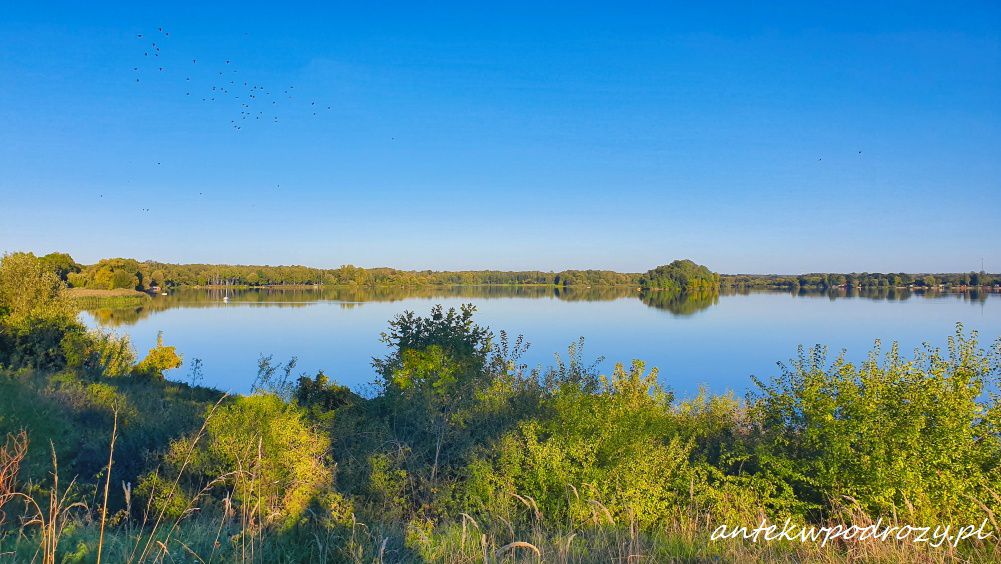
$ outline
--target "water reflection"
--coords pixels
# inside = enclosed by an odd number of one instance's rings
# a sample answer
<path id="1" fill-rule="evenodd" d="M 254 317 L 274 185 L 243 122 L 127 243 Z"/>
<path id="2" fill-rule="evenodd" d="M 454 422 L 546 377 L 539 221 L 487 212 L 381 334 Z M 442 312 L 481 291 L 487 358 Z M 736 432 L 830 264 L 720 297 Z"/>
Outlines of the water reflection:
<path id="1" fill-rule="evenodd" d="M 675 316 L 689 316 L 719 303 L 719 292 L 681 293 L 682 294 L 662 291 L 644 291 L 639 296 L 643 303 L 651 307 L 668 311 Z"/>
<path id="2" fill-rule="evenodd" d="M 786 293 L 796 298 L 859 299 L 898 301 L 913 299 L 935 299 L 952 298 L 976 305 L 985 303 L 990 295 L 998 295 L 997 291 L 983 289 L 953 292 L 912 290 L 907 288 L 834 288 L 823 291 L 801 289 L 786 291 L 746 288 L 726 288 L 718 293 L 692 294 L 675 294 L 658 291 L 640 291 L 636 288 L 615 286 L 604 287 L 491 286 L 446 286 L 442 287 L 323 287 L 224 289 L 182 289 L 165 296 L 155 296 L 142 306 L 125 308 L 87 308 L 88 312 L 103 326 L 112 327 L 133 325 L 155 313 L 175 308 L 216 308 L 234 304 L 257 307 L 297 308 L 318 302 L 333 302 L 343 309 L 356 308 L 368 302 L 393 302 L 414 299 L 484 299 L 527 298 L 552 299 L 571 302 L 597 302 L 636 298 L 646 305 L 680 317 L 693 315 L 718 304 L 720 296 Z"/>

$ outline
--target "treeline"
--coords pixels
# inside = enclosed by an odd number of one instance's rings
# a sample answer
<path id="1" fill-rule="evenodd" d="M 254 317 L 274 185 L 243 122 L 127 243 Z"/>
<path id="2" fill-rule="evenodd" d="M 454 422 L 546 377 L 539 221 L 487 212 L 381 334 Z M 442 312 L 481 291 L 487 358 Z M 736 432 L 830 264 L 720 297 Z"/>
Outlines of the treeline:
<path id="1" fill-rule="evenodd" d="M 829 273 L 794 275 L 720 275 L 690 260 L 678 260 L 643 273 L 622 273 L 605 270 L 569 270 L 558 272 L 532 271 L 408 271 L 389 268 L 363 268 L 347 265 L 332 270 L 299 266 L 279 266 L 176 264 L 120 258 L 104 259 L 93 265 L 81 265 L 64 253 L 52 253 L 38 258 L 70 287 L 98 289 L 135 289 L 168 288 L 202 286 L 245 286 L 249 287 L 322 285 L 331 286 L 398 286 L 403 287 L 461 285 L 578 286 L 605 287 L 618 286 L 660 290 L 706 292 L 720 287 L 739 288 L 808 289 L 822 290 L 841 287 L 872 288 L 902 287 L 923 288 L 979 287 L 1001 285 L 1001 275 L 982 272 L 923 274 L 891 273 Z"/>
<path id="2" fill-rule="evenodd" d="M 177 354 L 161 342 L 140 362 L 125 339 L 83 329 L 63 295 L 59 277 L 33 256 L 20 254 L 0 260 L 0 433 L 11 433 L 0 445 L 0 552 L 17 561 L 92 561 L 127 562 L 194 561 L 300 562 L 311 561 L 666 561 L 829 561 L 848 558 L 878 561 L 996 561 L 1001 555 L 996 539 L 935 546 L 895 542 L 769 543 L 708 541 L 718 525 L 755 527 L 762 519 L 808 525 L 994 525 L 1001 508 L 1001 399 L 995 394 L 1001 343 L 990 353 L 959 327 L 945 352 L 929 348 L 907 359 L 893 345 L 858 364 L 826 357 L 823 348 L 803 352 L 773 377 L 760 380 L 745 400 L 705 394 L 681 402 L 641 360 L 600 375 L 575 343 L 553 368 L 531 370 L 519 361 L 526 344 L 476 324 L 473 307 L 396 315 L 383 336 L 387 354 L 374 360 L 374 388 L 363 397 L 320 374 L 296 374 L 294 360 L 282 365 L 261 357 L 252 393 L 240 397 L 164 380 L 163 371 L 177 365 Z M 202 378 L 199 362 L 187 365 L 192 385 Z"/>
<path id="3" fill-rule="evenodd" d="M 722 285 L 735 288 L 812 289 L 823 290 L 834 288 L 923 288 L 927 289 L 946 288 L 992 287 L 1001 284 L 1001 275 L 982 272 L 960 273 L 909 274 L 905 273 L 817 273 L 798 275 L 723 275 L 720 280 Z"/>
<path id="4" fill-rule="evenodd" d="M 72 287 L 104 289 L 129 288 L 144 290 L 155 287 L 163 288 L 189 286 L 292 286 L 315 285 L 346 286 L 420 286 L 443 285 L 535 285 L 558 286 L 636 286 L 639 275 L 599 270 L 568 270 L 559 272 L 486 270 L 480 271 L 407 271 L 388 268 L 363 268 L 347 265 L 332 269 L 324 269 L 301 266 L 278 266 L 174 264 L 118 258 L 104 259 L 93 265 L 79 265 L 67 254 L 55 254 L 42 257 Z"/>

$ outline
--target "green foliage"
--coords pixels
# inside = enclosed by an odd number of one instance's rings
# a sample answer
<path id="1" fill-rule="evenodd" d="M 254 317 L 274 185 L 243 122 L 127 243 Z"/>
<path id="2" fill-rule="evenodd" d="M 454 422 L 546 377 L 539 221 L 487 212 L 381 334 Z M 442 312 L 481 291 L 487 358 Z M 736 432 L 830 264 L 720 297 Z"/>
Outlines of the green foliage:
<path id="1" fill-rule="evenodd" d="M 175 346 L 165 346 L 163 343 L 162 332 L 157 336 L 157 344 L 148 352 L 146 357 L 134 367 L 133 373 L 137 376 L 158 380 L 162 380 L 164 371 L 180 367 L 182 363 L 181 357 L 177 354 Z"/>
<path id="2" fill-rule="evenodd" d="M 335 286 L 388 286 L 499 285 L 568 287 L 573 286 L 636 286 L 639 275 L 601 270 L 570 270 L 558 272 L 529 271 L 515 272 L 489 270 L 448 272 L 426 271 L 405 271 L 388 268 L 375 268 L 367 269 L 346 265 L 333 269 L 321 269 L 295 265 L 283 266 L 258 266 L 194 264 L 173 264 L 117 258 L 103 260 L 94 265 L 83 267 L 73 266 L 64 278 L 73 287 L 81 287 L 107 289 L 117 287 L 138 288 L 192 286 L 308 286 L 320 284 Z"/>
<path id="3" fill-rule="evenodd" d="M 662 290 L 672 294 L 690 293 L 694 294 L 719 292 L 719 275 L 711 271 L 706 267 L 686 259 L 684 260 L 676 260 L 668 265 L 657 267 L 647 272 L 639 281 L 642 288 L 652 290 Z"/>
<path id="4" fill-rule="evenodd" d="M 259 393 L 254 395 L 234 398 L 231 402 L 207 413 L 204 434 L 185 437 L 172 442 L 165 457 L 165 464 L 160 476 L 182 475 L 189 485 L 215 483 L 218 491 L 231 491 L 234 499 L 253 515 L 254 521 L 262 525 L 290 526 L 302 518 L 309 505 L 332 484 L 333 474 L 326 460 L 329 441 L 311 428 L 300 409 L 273 394 Z"/>
<path id="5" fill-rule="evenodd" d="M 118 258 L 104 259 L 93 265 L 81 266 L 65 253 L 53 253 L 42 258 L 46 265 L 71 287 L 104 289 L 123 288 L 148 289 L 153 287 L 214 286 L 286 287 L 323 285 L 350 288 L 405 288 L 443 286 L 499 286 L 608 289 L 613 288 L 659 288 L 679 292 L 690 276 L 699 279 L 711 274 L 689 261 L 676 261 L 671 265 L 661 266 L 646 273 L 622 273 L 604 270 L 568 270 L 557 272 L 531 271 L 406 271 L 389 268 L 362 268 L 346 265 L 331 270 L 295 265 L 281 266 L 198 264 L 174 264 Z M 928 283 L 927 277 L 932 276 L 937 283 L 951 288 L 992 286 L 1001 283 L 1001 274 L 982 273 L 862 273 L 810 273 L 798 275 L 725 275 L 719 277 L 718 284 L 698 282 L 694 286 L 745 288 L 757 287 L 824 290 L 841 287 L 859 288 L 938 287 Z"/>
<path id="6" fill-rule="evenodd" d="M 439 305 L 432 309 L 430 317 L 421 317 L 407 311 L 390 322 L 390 331 L 382 339 L 391 349 L 390 355 L 373 361 L 381 379 L 382 395 L 378 400 L 389 442 L 397 444 L 396 452 L 369 459 L 384 464 L 391 459 L 396 465 L 392 471 L 408 478 L 410 494 L 405 505 L 405 513 L 426 511 L 434 501 L 441 488 L 456 480 L 455 471 L 470 446 L 472 433 L 460 414 L 476 401 L 476 391 L 487 385 L 490 377 L 485 370 L 487 356 L 491 348 L 490 332 L 472 322 L 474 307 L 465 304 L 460 310 L 449 309 L 446 313 Z M 391 475 L 388 468 L 375 470 Z"/>
<path id="7" fill-rule="evenodd" d="M 313 411 L 318 415 L 324 413 L 333 411 L 344 406 L 358 402 L 361 398 L 345 386 L 330 382 L 329 378 L 321 371 L 313 379 L 303 376 L 299 378 L 294 395 L 297 404 Z"/>
<path id="8" fill-rule="evenodd" d="M 358 508 L 367 514 L 393 514 L 402 520 L 434 518 L 461 510 L 461 487 L 470 461 L 481 446 L 489 444 L 535 407 L 539 385 L 536 376 L 526 377 L 515 361 L 523 348 L 519 338 L 512 346 L 503 332 L 496 341 L 488 330 L 473 323 L 473 306 L 464 306 L 458 310 L 435 307 L 427 318 L 407 312 L 392 320 L 383 339 L 391 349 L 386 357 L 372 361 L 378 372 L 379 396 L 337 410 L 331 428 L 345 490 L 366 501 Z"/>
<path id="9" fill-rule="evenodd" d="M 954 289 L 972 286 L 979 287 L 987 287 L 1001 283 L 1001 275 L 983 272 L 957 273 L 924 273 L 918 274 L 896 273 L 809 273 L 796 276 L 788 275 L 725 275 L 721 277 L 722 286 L 738 288 L 763 288 L 827 290 L 834 288 L 861 289 L 891 289 L 913 287 L 933 289 L 941 285 Z"/>
<path id="10" fill-rule="evenodd" d="M 156 472 L 153 472 L 142 476 L 134 492 L 138 500 L 145 500 L 149 511 L 154 520 L 160 515 L 171 520 L 180 520 L 192 506 L 194 500 L 192 495 L 180 488 L 177 482 Z"/>
<path id="11" fill-rule="evenodd" d="M 113 258 L 111 259 L 103 259 L 94 265 L 86 267 L 78 274 L 69 276 L 68 280 L 71 286 L 76 287 L 90 288 L 107 290 L 118 289 L 142 289 L 146 287 L 144 281 L 148 280 L 147 269 L 142 263 L 132 259 Z"/>
<path id="12" fill-rule="evenodd" d="M 404 362 L 407 351 L 426 351 L 432 347 L 437 347 L 442 355 L 457 363 L 465 364 L 468 371 L 482 366 L 490 349 L 490 331 L 474 324 L 472 319 L 475 308 L 470 304 L 465 304 L 458 311 L 451 307 L 446 313 L 441 306 L 434 306 L 429 317 L 422 317 L 408 311 L 390 321 L 390 331 L 382 335 L 382 341 L 393 350 L 385 359 L 375 359 L 372 364 L 383 379 L 385 390 L 401 389 L 397 383 L 397 372 L 404 369 Z M 425 381 L 426 384 L 435 385 L 435 381 Z"/>
<path id="13" fill-rule="evenodd" d="M 67 281 L 69 275 L 79 273 L 82 267 L 72 259 L 70 255 L 66 253 L 50 253 L 39 258 L 44 268 L 53 272 L 63 281 Z"/>
<path id="14" fill-rule="evenodd" d="M 711 511 L 714 499 L 728 502 L 726 477 L 707 463 L 695 440 L 718 436 L 708 428 L 708 422 L 696 420 L 693 409 L 683 413 L 672 406 L 672 395 L 658 384 L 656 369 L 646 373 L 644 363 L 635 360 L 628 371 L 619 363 L 610 378 L 600 377 L 587 384 L 562 383 L 547 396 L 536 416 L 521 423 L 471 465 L 467 492 L 475 506 L 509 514 L 525 509 L 523 500 L 530 500 L 529 509 L 556 520 L 575 522 L 635 521 L 644 526 L 662 526 L 673 523 L 696 508 Z M 712 420 L 719 425 L 733 425 L 733 412 Z"/>
<path id="15" fill-rule="evenodd" d="M 82 330 L 75 318 L 75 311 L 62 295 L 63 284 L 57 275 L 40 260 L 30 253 L 17 253 L 4 256 L 0 261 L 0 366 L 17 367 L 31 366 L 36 368 L 59 369 L 65 364 L 61 343 L 66 334 Z"/>
<path id="16" fill-rule="evenodd" d="M 67 333 L 61 344 L 66 361 L 66 367 L 76 372 L 86 379 L 96 380 L 102 377 L 120 377 L 130 375 L 137 361 L 128 336 L 118 337 L 112 334 L 99 331 Z"/>
<path id="17" fill-rule="evenodd" d="M 758 382 L 761 390 L 750 405 L 760 422 L 757 455 L 761 468 L 788 483 L 797 498 L 823 514 L 838 508 L 845 500 L 853 500 L 871 515 L 905 515 L 920 522 L 977 521 L 983 517 L 984 502 L 997 508 L 999 502 L 994 487 L 999 483 L 1001 451 L 996 400 L 983 397 L 995 374 L 986 353 L 977 346 L 976 334 L 965 335 L 960 325 L 945 352 L 927 347 L 910 360 L 904 359 L 894 344 L 881 360 L 879 345 L 859 366 L 838 357 L 828 368 L 824 348 L 815 348 L 809 356 L 801 350 L 800 356 L 771 383 Z"/>

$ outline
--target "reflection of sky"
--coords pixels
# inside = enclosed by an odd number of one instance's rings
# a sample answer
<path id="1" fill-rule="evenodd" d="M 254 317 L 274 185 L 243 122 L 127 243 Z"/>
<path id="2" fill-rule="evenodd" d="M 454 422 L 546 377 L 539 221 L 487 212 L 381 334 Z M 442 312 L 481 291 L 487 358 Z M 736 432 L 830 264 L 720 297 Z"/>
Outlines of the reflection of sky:
<path id="1" fill-rule="evenodd" d="M 600 355 L 607 357 L 601 367 L 607 373 L 616 362 L 639 358 L 660 369 L 662 381 L 683 396 L 693 395 L 703 383 L 716 393 L 731 389 L 742 395 L 751 385 L 749 374 L 767 377 L 777 373 L 776 362 L 794 357 L 797 345 L 827 344 L 833 355 L 844 347 L 853 361 L 864 357 L 875 339 L 898 341 L 907 353 L 924 341 L 943 347 L 957 320 L 980 332 L 984 346 L 1001 336 L 1001 297 L 993 295 L 979 304 L 951 295 L 932 298 L 913 297 L 905 301 L 808 297 L 761 293 L 743 296 L 720 296 L 719 304 L 690 316 L 678 317 L 628 297 L 611 301 L 573 302 L 549 298 L 414 298 L 391 302 L 367 302 L 350 308 L 334 301 L 284 308 L 232 304 L 216 308 L 175 308 L 159 312 L 115 331 L 128 333 L 140 355 L 154 344 L 157 332 L 163 330 L 166 343 L 175 345 L 187 361 L 202 358 L 206 384 L 237 392 L 247 391 L 255 375 L 258 355 L 273 354 L 277 362 L 298 356 L 298 370 L 312 372 L 322 369 L 335 379 L 356 388 L 374 379 L 370 358 L 386 352 L 378 337 L 391 318 L 407 308 L 424 315 L 437 302 L 449 307 L 472 301 L 478 307 L 477 321 L 497 331 L 505 329 L 512 337 L 522 333 L 533 346 L 522 359 L 530 365 L 552 365 L 554 352 L 565 353 L 567 345 L 583 335 L 586 340 L 584 359 L 588 363 Z M 186 379 L 187 365 L 169 374 L 172 379 Z"/>

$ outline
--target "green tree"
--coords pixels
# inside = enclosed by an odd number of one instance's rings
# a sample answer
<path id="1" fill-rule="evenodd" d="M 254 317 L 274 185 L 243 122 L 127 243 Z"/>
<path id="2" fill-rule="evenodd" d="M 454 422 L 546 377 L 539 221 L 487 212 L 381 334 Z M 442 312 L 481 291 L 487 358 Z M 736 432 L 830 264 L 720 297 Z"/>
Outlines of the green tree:
<path id="1" fill-rule="evenodd" d="M 164 271 L 160 269 L 152 271 L 149 277 L 150 282 L 150 286 L 156 286 L 162 288 L 166 287 L 166 275 Z"/>
<path id="2" fill-rule="evenodd" d="M 72 259 L 70 255 L 66 253 L 50 253 L 39 258 L 44 267 L 54 272 L 59 278 L 65 282 L 70 274 L 79 273 L 82 267 Z"/>
<path id="3" fill-rule="evenodd" d="M 687 260 L 677 260 L 665 266 L 660 266 L 647 272 L 640 280 L 641 286 L 646 289 L 664 290 L 677 293 L 692 292 L 719 291 L 719 275 L 711 271 L 706 267 Z"/>
<path id="4" fill-rule="evenodd" d="M 82 330 L 75 318 L 76 313 L 62 293 L 64 285 L 55 272 L 31 253 L 16 253 L 5 255 L 0 261 L 0 365 L 60 368 L 65 362 L 61 341 L 67 333 Z"/>
<path id="5" fill-rule="evenodd" d="M 115 270 L 112 272 L 109 289 L 135 289 L 139 284 L 139 280 L 137 276 L 124 270 Z"/>

